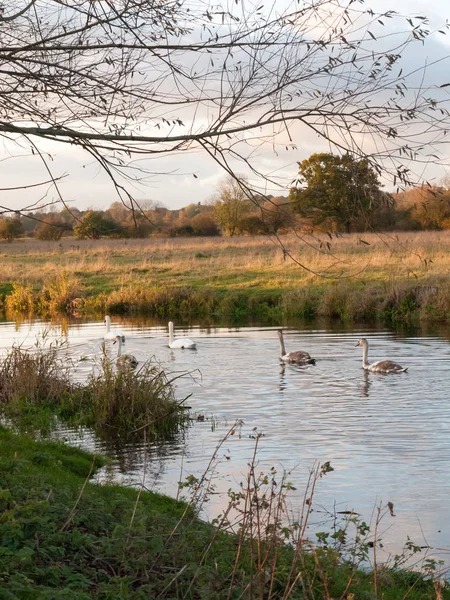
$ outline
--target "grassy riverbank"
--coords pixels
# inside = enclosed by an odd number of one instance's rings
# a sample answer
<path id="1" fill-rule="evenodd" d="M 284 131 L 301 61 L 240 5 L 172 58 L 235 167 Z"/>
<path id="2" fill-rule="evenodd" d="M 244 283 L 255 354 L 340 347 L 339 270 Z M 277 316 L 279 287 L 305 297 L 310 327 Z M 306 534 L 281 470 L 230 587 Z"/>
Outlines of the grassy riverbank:
<path id="1" fill-rule="evenodd" d="M 100 486 L 87 481 L 103 462 L 83 452 L 60 444 L 35 441 L 0 428 L 0 542 L 1 598 L 68 600 L 158 598 L 162 599 L 295 598 L 306 600 L 340 599 L 431 600 L 450 598 L 449 589 L 412 571 L 380 568 L 375 572 L 364 572 L 345 562 L 338 550 L 326 545 L 314 547 L 303 543 L 286 546 L 283 541 L 287 532 L 279 525 L 257 531 L 256 511 L 263 513 L 270 495 L 253 505 L 245 500 L 262 492 L 254 480 L 250 496 L 242 487 L 246 509 L 241 515 L 241 528 L 236 534 L 227 532 L 226 520 L 219 518 L 217 527 L 199 521 L 195 515 L 194 504 L 189 505 L 154 493 L 115 486 Z M 233 504 L 239 504 L 237 495 Z"/>
<path id="2" fill-rule="evenodd" d="M 291 317 L 314 318 L 319 316 L 344 320 L 367 321 L 381 320 L 389 324 L 450 321 L 450 232 L 404 233 L 389 237 L 372 234 L 351 235 L 335 239 L 328 248 L 329 238 L 308 238 L 304 241 L 292 236 L 282 239 L 287 255 L 278 244 L 264 237 L 82 241 L 64 240 L 60 243 L 27 241 L 1 245 L 0 297 L 3 308 L 9 312 L 46 315 L 54 312 L 136 314 L 186 319 L 194 317 L 220 317 L 230 319 L 254 318 L 277 321 Z"/>

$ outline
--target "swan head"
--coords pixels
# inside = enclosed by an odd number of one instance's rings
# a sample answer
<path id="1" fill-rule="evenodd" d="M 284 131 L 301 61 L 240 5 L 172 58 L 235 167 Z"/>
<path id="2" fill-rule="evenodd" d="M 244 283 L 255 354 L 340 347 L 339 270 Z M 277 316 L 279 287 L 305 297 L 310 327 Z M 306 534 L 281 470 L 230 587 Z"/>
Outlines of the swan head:
<path id="1" fill-rule="evenodd" d="M 360 338 L 362 339 L 359 339 L 355 347 L 360 346 L 368 346 L 368 343 L 366 339 L 364 338 Z"/>
<path id="2" fill-rule="evenodd" d="M 123 343 L 124 339 L 123 341 L 123 336 L 119 335 L 116 335 L 114 339 L 113 344 L 114 344 L 118 343 L 116 342 Z"/>

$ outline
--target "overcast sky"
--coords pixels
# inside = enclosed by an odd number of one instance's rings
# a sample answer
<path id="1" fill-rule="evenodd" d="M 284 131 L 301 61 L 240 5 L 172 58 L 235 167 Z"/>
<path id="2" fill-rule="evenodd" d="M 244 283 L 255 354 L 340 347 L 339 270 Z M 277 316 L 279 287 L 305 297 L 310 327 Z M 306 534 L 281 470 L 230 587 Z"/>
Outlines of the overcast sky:
<path id="1" fill-rule="evenodd" d="M 155 174 L 147 179 L 144 185 L 129 188 L 138 200 L 152 200 L 171 208 L 178 208 L 193 202 L 205 202 L 211 197 L 217 184 L 224 175 L 214 161 L 199 152 L 184 152 L 146 163 Z M 59 184 L 61 193 L 66 201 L 82 209 L 90 207 L 105 208 L 117 199 L 113 186 L 99 167 L 80 151 L 68 145 L 47 143 L 44 147 L 51 157 L 50 164 L 54 175 L 67 175 Z M 328 151 L 328 145 L 309 130 L 298 127 L 291 130 L 297 150 L 286 150 L 283 138 L 277 147 L 268 145 L 259 151 L 256 160 L 262 171 L 278 176 L 286 182 L 286 190 L 266 187 L 266 192 L 279 195 L 288 193 L 288 182 L 294 178 L 297 172 L 297 163 L 315 152 Z M 47 174 L 41 160 L 25 151 L 0 142 L 0 153 L 2 177 L 1 188 L 13 187 L 19 180 L 22 185 L 46 179 Z M 396 0 L 394 7 L 391 0 L 375 0 L 369 4 L 375 10 L 395 10 L 406 15 L 427 15 L 433 27 L 442 25 L 450 15 L 448 0 Z M 450 54 L 450 39 L 443 36 L 422 49 L 417 44 L 415 48 L 416 54 L 405 58 L 416 63 Z M 40 192 L 35 189 L 25 192 L 0 191 L 0 205 L 16 208 L 32 205 L 44 195 L 45 187 Z M 450 169 L 444 160 L 442 166 L 431 165 L 427 168 L 421 167 L 417 175 L 437 182 L 450 173 Z M 444 73 L 450 73 L 450 65 L 447 61 L 428 71 L 428 77 L 445 77 Z M 57 192 L 53 189 L 48 192 L 47 199 L 57 198 Z"/>

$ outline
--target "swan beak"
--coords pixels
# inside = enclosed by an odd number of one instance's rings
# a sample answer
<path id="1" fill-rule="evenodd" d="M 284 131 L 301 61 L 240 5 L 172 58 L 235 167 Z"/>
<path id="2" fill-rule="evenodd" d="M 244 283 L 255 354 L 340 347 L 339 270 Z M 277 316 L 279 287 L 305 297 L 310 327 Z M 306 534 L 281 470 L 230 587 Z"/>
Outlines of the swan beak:
<path id="1" fill-rule="evenodd" d="M 113 345 L 117 343 L 117 340 L 114 340 L 113 343 Z"/>
<path id="2" fill-rule="evenodd" d="M 359 340 L 355 346 L 356 347 L 358 347 L 360 344 Z"/>

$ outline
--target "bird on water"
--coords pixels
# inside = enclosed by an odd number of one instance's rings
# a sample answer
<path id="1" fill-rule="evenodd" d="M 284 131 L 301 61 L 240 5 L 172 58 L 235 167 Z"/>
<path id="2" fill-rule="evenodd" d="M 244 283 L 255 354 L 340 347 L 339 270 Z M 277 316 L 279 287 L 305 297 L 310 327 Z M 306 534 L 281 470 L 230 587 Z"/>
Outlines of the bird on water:
<path id="1" fill-rule="evenodd" d="M 363 351 L 362 364 L 362 368 L 368 371 L 373 372 L 389 374 L 392 373 L 399 373 L 406 372 L 408 368 L 404 368 L 400 365 L 392 361 L 388 360 L 383 360 L 375 362 L 376 363 L 369 364 L 368 359 L 368 341 L 364 338 L 360 338 L 355 347 L 362 346 Z"/>

